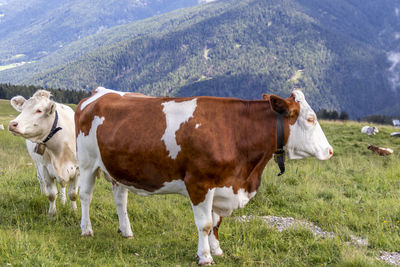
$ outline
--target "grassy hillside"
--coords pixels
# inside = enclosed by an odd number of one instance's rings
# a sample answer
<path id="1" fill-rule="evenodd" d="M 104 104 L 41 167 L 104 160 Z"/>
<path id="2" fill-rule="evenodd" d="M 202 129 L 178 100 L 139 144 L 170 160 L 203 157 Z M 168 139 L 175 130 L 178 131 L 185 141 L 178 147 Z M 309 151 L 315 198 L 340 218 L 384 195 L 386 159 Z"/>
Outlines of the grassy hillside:
<path id="1" fill-rule="evenodd" d="M 267 165 L 259 192 L 244 209 L 238 210 L 224 220 L 220 228 L 221 247 L 226 255 L 215 259 L 219 266 L 382 266 L 386 265 L 376 259 L 381 250 L 398 251 L 400 244 L 400 153 L 400 138 L 390 138 L 388 134 L 396 129 L 392 127 L 379 127 L 380 133 L 374 137 L 361 134 L 360 129 L 364 124 L 350 122 L 342 123 L 322 122 L 322 126 L 336 153 L 330 161 L 322 162 L 312 159 L 287 162 L 287 173 L 277 178 L 278 168 L 273 161 Z M 81 237 L 79 228 L 80 212 L 75 214 L 58 202 L 58 215 L 52 219 L 47 217 L 48 200 L 40 192 L 35 170 L 27 153 L 22 139 L 12 136 L 8 131 L 0 131 L 0 266 L 38 265 L 51 266 L 67 265 L 76 266 L 198 266 L 194 256 L 197 248 L 197 235 L 189 200 L 178 195 L 142 197 L 130 193 L 128 207 L 135 239 L 125 240 L 117 233 L 118 221 L 112 198 L 111 185 L 103 179 L 97 180 L 91 208 L 91 216 L 95 236 L 91 238 Z M 307 229 L 300 227 L 280 232 L 268 226 L 261 220 L 254 220 L 248 223 L 240 223 L 234 218 L 242 215 L 264 215 L 287 216 L 314 222 L 324 230 L 337 233 L 336 238 L 324 238 L 315 236 Z M 372 154 L 365 147 L 370 144 L 394 148 L 395 153 L 389 157 L 380 157 Z M 0 123 L 7 123 L 10 119 L 8 115 L 13 114 L 6 101 L 0 101 Z M 351 234 L 368 239 L 369 245 L 360 247 L 346 244 L 351 238 Z"/>

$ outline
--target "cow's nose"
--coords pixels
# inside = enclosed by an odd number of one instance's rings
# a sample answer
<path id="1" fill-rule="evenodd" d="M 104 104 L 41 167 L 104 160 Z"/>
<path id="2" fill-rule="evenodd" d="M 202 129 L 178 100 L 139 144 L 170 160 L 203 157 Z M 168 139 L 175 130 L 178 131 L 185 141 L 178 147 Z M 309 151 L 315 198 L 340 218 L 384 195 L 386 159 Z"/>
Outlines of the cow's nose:
<path id="1" fill-rule="evenodd" d="M 9 130 L 13 130 L 17 128 L 18 124 L 19 123 L 15 121 L 11 121 L 9 124 Z"/>
<path id="2" fill-rule="evenodd" d="M 333 148 L 329 148 L 328 154 L 329 152 L 329 157 L 332 157 L 333 153 Z"/>

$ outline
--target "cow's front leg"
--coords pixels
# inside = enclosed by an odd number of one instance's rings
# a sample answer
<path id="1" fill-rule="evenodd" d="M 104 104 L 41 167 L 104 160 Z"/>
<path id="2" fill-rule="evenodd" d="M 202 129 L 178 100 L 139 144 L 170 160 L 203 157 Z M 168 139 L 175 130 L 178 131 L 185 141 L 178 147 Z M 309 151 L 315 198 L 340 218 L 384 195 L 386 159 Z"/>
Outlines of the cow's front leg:
<path id="1" fill-rule="evenodd" d="M 133 238 L 133 234 L 131 228 L 129 219 L 127 211 L 127 207 L 128 189 L 127 189 L 120 185 L 116 184 L 113 183 L 113 190 L 114 200 L 117 210 L 119 221 L 119 229 L 121 232 L 123 237 L 128 238 Z"/>
<path id="2" fill-rule="evenodd" d="M 215 189 L 210 189 L 205 196 L 204 201 L 195 205 L 193 203 L 193 198 L 191 195 L 191 201 L 194 214 L 195 221 L 198 231 L 198 247 L 197 254 L 199 258 L 199 265 L 209 265 L 214 264 L 213 258 L 211 256 L 210 251 L 209 238 L 208 240 L 209 235 L 212 230 L 213 221 L 212 218 L 212 202 Z"/>
<path id="3" fill-rule="evenodd" d="M 46 194 L 48 198 L 49 202 L 49 206 L 48 215 L 50 216 L 54 216 L 56 213 L 56 207 L 57 191 L 57 187 L 55 183 L 55 180 L 51 177 L 50 176 L 46 170 L 45 172 L 43 172 L 44 180 L 46 188 Z"/>
<path id="4" fill-rule="evenodd" d="M 60 184 L 60 200 L 63 205 L 65 205 L 66 201 L 66 185 L 61 183 Z"/>
<path id="5" fill-rule="evenodd" d="M 90 170 L 85 169 L 80 167 L 80 176 L 79 180 L 80 190 L 79 194 L 81 202 L 81 225 L 82 236 L 93 236 L 93 232 L 90 219 L 89 211 L 90 207 L 90 203 L 92 199 L 92 195 L 95 183 L 95 177 L 94 173 Z"/>
<path id="6" fill-rule="evenodd" d="M 44 181 L 43 174 L 42 176 L 43 171 L 41 168 L 40 170 L 38 169 L 43 167 L 40 167 L 36 166 L 37 170 L 37 179 L 38 179 L 41 191 L 41 193 L 45 194 L 47 197 L 46 182 Z"/>
<path id="7" fill-rule="evenodd" d="M 222 221 L 222 217 L 213 211 L 212 213 L 213 225 L 212 229 L 208 238 L 212 254 L 216 255 L 217 256 L 223 256 L 223 252 L 221 248 L 220 247 L 218 235 L 218 229 Z"/>

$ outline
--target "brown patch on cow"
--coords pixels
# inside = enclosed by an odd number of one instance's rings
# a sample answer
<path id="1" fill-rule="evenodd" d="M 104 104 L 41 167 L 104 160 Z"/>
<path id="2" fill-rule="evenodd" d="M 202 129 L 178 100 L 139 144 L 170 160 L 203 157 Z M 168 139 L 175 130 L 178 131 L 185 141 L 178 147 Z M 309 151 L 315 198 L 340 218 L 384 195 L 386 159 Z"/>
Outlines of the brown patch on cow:
<path id="1" fill-rule="evenodd" d="M 103 163 L 113 179 L 125 185 L 152 192 L 162 187 L 164 183 L 179 180 L 184 181 L 191 201 L 195 206 L 202 202 L 210 188 L 232 186 L 235 195 L 240 188 L 248 192 L 255 192 L 259 187 L 263 170 L 277 148 L 276 123 L 276 114 L 268 100 L 249 101 L 231 98 L 197 97 L 197 106 L 191 118 L 180 126 L 176 133 L 176 142 L 182 148 L 175 159 L 171 158 L 165 144 L 161 139 L 166 129 L 166 117 L 163 111 L 162 103 L 169 101 L 179 102 L 192 100 L 194 98 L 171 98 L 127 97 L 116 94 L 106 94 L 81 111 L 79 103 L 75 115 L 76 133 L 82 132 L 88 135 L 94 116 L 105 117 L 104 122 L 97 129 L 97 139 Z M 296 121 L 299 111 L 299 104 L 290 96 L 283 106 L 288 109 L 284 118 L 285 144 L 289 135 L 289 125 Z"/>
<path id="2" fill-rule="evenodd" d="M 69 197 L 71 201 L 76 201 L 77 199 L 77 194 L 69 194 Z"/>
<path id="3" fill-rule="evenodd" d="M 213 233 L 216 239 L 219 240 L 218 232 L 220 224 L 221 224 L 222 220 L 222 215 L 221 217 L 220 215 L 219 220 L 216 225 L 216 226 L 213 227 Z"/>
<path id="4" fill-rule="evenodd" d="M 48 196 L 48 200 L 51 202 L 55 201 L 56 197 L 57 196 L 53 194 L 49 194 Z"/>
<path id="5" fill-rule="evenodd" d="M 212 228 L 213 230 L 212 223 L 209 223 L 211 224 L 206 224 L 208 225 L 204 226 L 202 230 L 207 236 L 210 235 Z"/>
<path id="6" fill-rule="evenodd" d="M 387 156 L 392 154 L 391 152 L 387 150 L 373 145 L 368 145 L 370 146 L 366 147 L 374 153 L 381 156 Z"/>

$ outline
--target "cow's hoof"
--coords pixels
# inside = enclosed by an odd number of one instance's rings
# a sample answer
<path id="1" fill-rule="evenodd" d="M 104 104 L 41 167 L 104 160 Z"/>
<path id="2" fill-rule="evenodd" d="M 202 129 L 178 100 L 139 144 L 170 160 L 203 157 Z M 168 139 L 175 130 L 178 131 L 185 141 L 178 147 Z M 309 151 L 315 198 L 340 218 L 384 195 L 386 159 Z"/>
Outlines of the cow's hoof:
<path id="1" fill-rule="evenodd" d="M 117 232 L 120 233 L 123 238 L 128 239 L 133 239 L 133 234 L 132 233 L 124 234 L 119 228 Z"/>
<path id="2" fill-rule="evenodd" d="M 49 211 L 48 214 L 47 214 L 50 219 L 54 219 L 55 218 L 57 213 L 56 210 L 51 210 L 53 211 Z"/>
<path id="3" fill-rule="evenodd" d="M 90 237 L 94 235 L 93 231 L 91 230 L 85 230 L 87 231 L 82 231 L 81 237 L 82 236 L 86 236 Z"/>
<path id="4" fill-rule="evenodd" d="M 214 265 L 215 263 L 213 259 L 211 258 L 213 257 L 203 257 L 202 259 L 201 257 L 198 263 L 198 265 L 203 266 L 207 266 Z"/>
<path id="5" fill-rule="evenodd" d="M 224 254 L 221 248 L 218 248 L 212 251 L 213 256 L 214 255 L 219 257 L 224 256 Z"/>
<path id="6" fill-rule="evenodd" d="M 76 201 L 71 201 L 70 203 L 71 209 L 75 212 L 77 212 L 78 208 L 77 210 L 77 206 Z"/>

